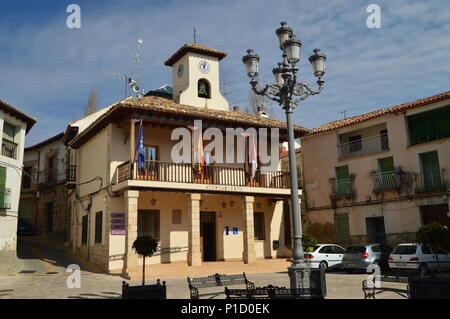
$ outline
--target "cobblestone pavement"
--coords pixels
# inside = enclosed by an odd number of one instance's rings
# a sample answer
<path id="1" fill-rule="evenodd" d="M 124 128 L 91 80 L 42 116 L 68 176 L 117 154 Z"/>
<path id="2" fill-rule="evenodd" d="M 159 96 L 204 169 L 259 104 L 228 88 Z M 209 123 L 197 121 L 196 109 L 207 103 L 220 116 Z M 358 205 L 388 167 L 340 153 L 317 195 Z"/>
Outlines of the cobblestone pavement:
<path id="1" fill-rule="evenodd" d="M 20 269 L 13 273 L 5 274 L 0 274 L 0 299 L 33 298 L 53 299 L 58 298 L 80 299 L 91 298 L 121 298 L 121 284 L 123 280 L 120 276 L 99 273 L 90 265 L 83 264 L 77 258 L 66 252 L 60 247 L 36 240 L 25 239 L 21 242 L 18 254 L 20 258 Z M 342 272 L 332 272 L 326 274 L 327 292 L 327 298 L 336 299 L 359 299 L 364 297 L 361 288 L 362 280 L 366 278 L 367 274 L 349 274 Z M 247 278 L 258 286 L 265 286 L 269 284 L 289 287 L 289 280 L 287 272 L 273 272 L 271 273 L 248 273 Z M 186 277 L 182 278 L 167 279 L 167 298 L 189 298 Z M 81 288 L 68 288 L 67 279 L 70 273 L 66 273 L 66 266 L 74 263 L 79 264 L 81 268 Z M 379 298 L 401 298 L 394 293 L 383 293 Z M 131 282 L 132 285 L 139 285 L 142 281 L 136 280 Z M 148 279 L 146 283 L 154 283 L 155 279 Z"/>

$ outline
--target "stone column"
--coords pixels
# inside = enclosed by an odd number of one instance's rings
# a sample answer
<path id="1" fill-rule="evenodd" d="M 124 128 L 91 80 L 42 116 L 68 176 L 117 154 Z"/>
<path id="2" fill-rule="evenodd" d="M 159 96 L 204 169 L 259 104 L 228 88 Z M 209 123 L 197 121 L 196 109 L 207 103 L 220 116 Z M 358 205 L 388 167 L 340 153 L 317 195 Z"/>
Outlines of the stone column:
<path id="1" fill-rule="evenodd" d="M 188 247 L 188 262 L 189 266 L 201 266 L 202 262 L 201 258 L 200 243 L 200 204 L 201 194 L 193 194 L 188 194 L 188 212 L 189 224 Z"/>
<path id="2" fill-rule="evenodd" d="M 130 279 L 130 275 L 129 272 L 130 268 L 136 267 L 138 264 L 138 255 L 134 251 L 132 247 L 133 243 L 137 237 L 137 219 L 138 205 L 139 191 L 128 190 L 124 192 L 125 203 L 126 219 L 125 228 L 126 226 L 125 243 L 125 249 L 124 262 L 123 266 L 122 275 L 126 278 Z"/>
<path id="3" fill-rule="evenodd" d="M 243 234 L 244 247 L 243 258 L 244 263 L 251 263 L 256 261 L 256 257 L 254 239 L 254 209 L 253 211 L 254 197 L 252 196 L 244 196 L 242 200 L 243 200 L 242 204 L 242 216 L 244 221 Z"/>

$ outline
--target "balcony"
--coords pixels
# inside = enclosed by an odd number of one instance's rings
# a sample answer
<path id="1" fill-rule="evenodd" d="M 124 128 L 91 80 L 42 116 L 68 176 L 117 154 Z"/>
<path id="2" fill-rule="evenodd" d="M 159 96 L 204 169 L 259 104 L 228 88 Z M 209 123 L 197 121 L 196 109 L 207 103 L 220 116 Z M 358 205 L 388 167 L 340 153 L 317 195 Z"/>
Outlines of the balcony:
<path id="1" fill-rule="evenodd" d="M 13 142 L 6 139 L 2 139 L 2 155 L 13 159 L 17 159 L 17 150 L 18 144 Z"/>
<path id="2" fill-rule="evenodd" d="M 5 189 L 0 189 L 0 209 L 11 209 L 11 189 L 9 188 L 3 188 Z"/>
<path id="3" fill-rule="evenodd" d="M 250 176 L 243 167 L 229 167 L 213 165 L 207 165 L 203 166 L 202 173 L 198 173 L 197 169 L 191 164 L 187 163 L 179 163 L 155 161 L 146 161 L 143 169 L 137 169 L 135 164 L 132 168 L 129 162 L 125 162 L 117 167 L 117 184 L 131 180 L 146 181 L 193 184 L 201 184 L 223 186 L 250 187 L 285 189 L 289 189 L 290 185 L 289 173 L 280 171 L 272 173 L 268 173 L 264 174 L 257 171 L 254 177 Z"/>
<path id="4" fill-rule="evenodd" d="M 65 179 L 65 174 L 62 174 L 60 171 L 56 170 L 43 170 L 38 172 L 38 184 L 46 186 L 51 186 L 64 181 Z"/>
<path id="5" fill-rule="evenodd" d="M 66 170 L 66 186 L 68 189 L 72 189 L 75 188 L 76 184 L 76 165 L 69 165 Z"/>
<path id="6" fill-rule="evenodd" d="M 332 199 L 345 198 L 349 198 L 353 197 L 355 193 L 354 192 L 353 187 L 354 179 L 355 178 L 351 177 L 350 178 L 340 179 L 332 179 L 330 180 L 331 192 L 331 197 Z"/>
<path id="7" fill-rule="evenodd" d="M 346 143 L 338 144 L 338 153 L 339 159 L 343 159 L 360 156 L 366 155 L 383 151 L 389 150 L 389 144 L 388 133 L 382 134 L 360 139 Z"/>
<path id="8" fill-rule="evenodd" d="M 416 174 L 415 178 L 416 188 L 416 192 L 419 193 L 439 191 L 444 191 L 448 188 L 446 186 L 445 175 L 444 177 L 445 170 L 430 170 L 419 173 L 421 174 Z"/>
<path id="9" fill-rule="evenodd" d="M 393 171 L 388 171 L 390 172 L 379 172 L 372 174 L 373 187 L 373 191 L 374 193 L 378 193 L 388 191 L 398 191 L 400 188 L 400 175 Z"/>

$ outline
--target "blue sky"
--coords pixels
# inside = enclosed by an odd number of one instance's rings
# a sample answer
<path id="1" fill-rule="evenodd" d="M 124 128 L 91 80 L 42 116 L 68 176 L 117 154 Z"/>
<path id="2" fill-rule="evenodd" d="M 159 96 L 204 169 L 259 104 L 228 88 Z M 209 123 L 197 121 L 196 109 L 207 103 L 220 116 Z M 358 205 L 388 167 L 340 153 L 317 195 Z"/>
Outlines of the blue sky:
<path id="1" fill-rule="evenodd" d="M 0 21 L 0 98 L 38 118 L 38 122 L 27 136 L 27 146 L 65 130 L 68 122 L 82 116 L 90 90 L 96 87 L 99 107 L 107 106 L 123 98 L 123 83 L 121 79 L 102 74 L 103 69 L 134 74 L 133 54 L 136 50 L 137 39 L 143 38 L 141 65 L 142 88 L 149 90 L 171 82 L 171 69 L 163 65 L 164 61 L 182 45 L 193 41 L 192 26 L 196 25 L 198 36 L 197 43 L 226 51 L 230 54 L 221 62 L 221 81 L 226 82 L 228 102 L 244 107 L 248 104 L 249 86 L 241 60 L 247 48 L 253 48 L 261 57 L 261 77 L 264 82 L 272 81 L 271 70 L 281 58 L 274 31 L 284 19 L 303 42 L 300 80 L 316 84 L 307 58 L 317 46 L 328 55 L 324 92 L 302 102 L 295 111 L 296 123 L 311 128 L 343 117 L 340 111 L 347 110 L 348 116 L 364 113 L 383 107 L 410 101 L 450 89 L 450 5 L 447 0 L 437 1 L 369 1 L 355 0 L 329 1 L 283 0 L 279 1 L 243 0 L 214 1 L 210 0 L 156 1 L 133 0 L 83 1 L 78 0 L 12 1 L 1 0 Z M 73 2 L 81 6 L 82 29 L 67 29 L 66 24 L 66 7 Z M 374 2 L 381 7 L 382 29 L 368 29 L 366 7 Z M 275 118 L 283 119 L 284 114 L 276 104 L 271 106 Z"/>

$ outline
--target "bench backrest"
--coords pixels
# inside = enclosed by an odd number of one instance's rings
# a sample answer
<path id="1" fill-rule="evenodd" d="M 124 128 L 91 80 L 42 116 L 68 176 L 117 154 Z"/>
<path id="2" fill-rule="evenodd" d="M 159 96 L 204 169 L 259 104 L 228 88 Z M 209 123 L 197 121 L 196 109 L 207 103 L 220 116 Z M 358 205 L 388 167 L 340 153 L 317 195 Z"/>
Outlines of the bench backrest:
<path id="1" fill-rule="evenodd" d="M 241 274 L 230 275 L 218 274 L 216 274 L 205 277 L 198 277 L 194 278 L 188 277 L 188 282 L 190 287 L 199 288 L 203 288 L 221 286 L 239 285 L 248 283 L 246 278 L 245 273 Z"/>

